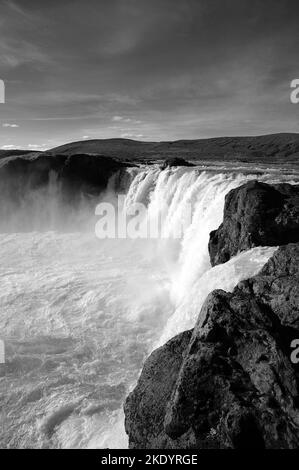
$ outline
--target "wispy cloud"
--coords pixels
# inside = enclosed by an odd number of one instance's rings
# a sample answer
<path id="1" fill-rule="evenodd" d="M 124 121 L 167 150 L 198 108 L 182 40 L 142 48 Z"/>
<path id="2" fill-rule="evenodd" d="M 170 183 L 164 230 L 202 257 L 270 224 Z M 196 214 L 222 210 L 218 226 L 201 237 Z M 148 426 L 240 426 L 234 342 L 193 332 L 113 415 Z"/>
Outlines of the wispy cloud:
<path id="1" fill-rule="evenodd" d="M 4 123 L 3 122 L 2 127 L 7 128 L 19 128 L 19 125 L 12 123 L 13 124 L 9 123 Z"/>
<path id="2" fill-rule="evenodd" d="M 3 125 L 2 123 L 2 127 L 12 127 L 14 129 L 17 127 L 21 127 L 17 124 L 11 124 L 7 122 L 6 121 Z"/>
<path id="3" fill-rule="evenodd" d="M 46 144 L 27 144 L 28 149 L 31 150 L 42 150 L 40 151 L 48 149 L 50 147 Z"/>
<path id="4" fill-rule="evenodd" d="M 20 149 L 21 147 L 17 145 L 13 144 L 7 144 L 5 145 L 4 145 L 0 148 L 3 150 L 7 150 Z"/>
<path id="5" fill-rule="evenodd" d="M 143 138 L 144 136 L 143 134 L 127 133 L 122 133 L 121 136 L 123 138 L 136 139 Z"/>
<path id="6" fill-rule="evenodd" d="M 129 123 L 136 124 L 141 124 L 142 122 L 143 121 L 134 118 L 130 118 L 125 116 L 121 116 L 115 115 L 117 116 L 113 116 L 112 119 L 113 122 Z"/>
<path id="7" fill-rule="evenodd" d="M 30 64 L 34 67 L 41 65 L 54 65 L 51 59 L 48 54 L 44 53 L 38 46 L 33 43 L 23 40 L 21 41 L 17 39 L 6 37 L 1 34 L 0 53 L 0 65 L 5 68 L 15 68 L 25 64 Z"/>
<path id="8" fill-rule="evenodd" d="M 24 18 L 31 20 L 32 20 L 32 15 L 29 15 L 26 11 L 25 9 L 24 9 L 18 4 L 14 1 L 12 0 L 4 0 L 3 3 L 9 8 L 19 15 L 20 15 Z"/>

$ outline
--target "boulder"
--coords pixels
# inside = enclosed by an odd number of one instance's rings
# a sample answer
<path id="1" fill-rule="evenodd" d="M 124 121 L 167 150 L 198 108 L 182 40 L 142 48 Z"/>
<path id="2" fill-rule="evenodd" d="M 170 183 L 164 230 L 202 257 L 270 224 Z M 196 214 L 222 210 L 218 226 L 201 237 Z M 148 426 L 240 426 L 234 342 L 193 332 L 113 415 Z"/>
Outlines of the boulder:
<path id="1" fill-rule="evenodd" d="M 168 159 L 167 157 L 161 166 L 161 168 L 162 170 L 167 168 L 170 167 L 174 167 L 181 166 L 190 167 L 194 166 L 193 164 L 187 161 L 182 158 L 176 157 L 169 157 Z"/>
<path id="2" fill-rule="evenodd" d="M 256 181 L 251 181 L 230 191 L 225 198 L 225 203 L 223 221 L 219 228 L 210 234 L 209 251 L 212 266 L 224 263 L 239 252 L 250 249 L 256 246 L 277 246 L 299 241 L 299 186 L 287 184 L 270 185 Z"/>

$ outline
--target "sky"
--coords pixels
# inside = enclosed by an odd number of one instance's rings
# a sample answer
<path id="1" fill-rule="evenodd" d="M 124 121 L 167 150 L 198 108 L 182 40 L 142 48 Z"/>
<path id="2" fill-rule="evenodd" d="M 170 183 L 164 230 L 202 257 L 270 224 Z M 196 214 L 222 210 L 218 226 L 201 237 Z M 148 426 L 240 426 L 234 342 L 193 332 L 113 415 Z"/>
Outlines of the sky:
<path id="1" fill-rule="evenodd" d="M 279 132 L 299 132 L 299 106 L 290 102 L 290 82 L 299 77 L 299 25 L 299 0 L 58 0 L 0 0 L 0 78 L 5 84 L 5 104 L 0 103 L 0 148 L 48 149 L 68 142 L 86 139 L 123 138 L 150 141 L 203 138 L 216 136 L 255 135 Z"/>

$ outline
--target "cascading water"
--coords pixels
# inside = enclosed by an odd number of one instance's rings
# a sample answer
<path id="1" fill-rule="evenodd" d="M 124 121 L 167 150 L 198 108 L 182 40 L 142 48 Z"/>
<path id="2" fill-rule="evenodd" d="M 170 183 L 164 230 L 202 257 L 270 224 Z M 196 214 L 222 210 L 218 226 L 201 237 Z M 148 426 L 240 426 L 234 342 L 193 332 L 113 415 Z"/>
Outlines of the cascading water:
<path id="1" fill-rule="evenodd" d="M 0 366 L 0 400 L 3 431 L 0 436 L 0 447 L 114 448 L 127 446 L 123 423 L 122 404 L 127 393 L 136 381 L 144 360 L 154 347 L 181 331 L 192 328 L 207 294 L 215 288 L 233 289 L 237 282 L 258 272 L 276 248 L 257 248 L 240 254 L 224 265 L 211 268 L 207 249 L 209 232 L 221 224 L 225 193 L 254 177 L 247 172 L 186 168 L 161 169 L 152 167 L 131 170 L 131 180 L 124 202 L 124 211 L 138 203 L 146 204 L 146 222 L 150 224 L 161 214 L 160 236 L 152 239 L 130 240 L 99 240 L 91 231 L 70 231 L 70 225 L 64 230 L 63 223 L 65 211 L 58 193 L 57 181 L 52 178 L 50 187 L 29 196 L 31 212 L 24 205 L 22 215 L 27 221 L 26 228 L 30 227 L 30 217 L 39 219 L 39 210 L 51 214 L 51 232 L 47 231 L 47 219 L 43 220 L 42 229 L 34 223 L 35 231 L 9 231 L 0 235 L 0 251 L 1 259 L 0 322 L 1 336 L 4 340 L 7 363 Z M 280 181 L 282 177 L 268 170 L 258 176 L 262 181 Z M 89 212 L 82 218 L 95 220 L 90 211 L 95 205 L 95 201 L 80 205 L 81 212 Z M 111 184 L 106 199 L 115 201 Z"/>

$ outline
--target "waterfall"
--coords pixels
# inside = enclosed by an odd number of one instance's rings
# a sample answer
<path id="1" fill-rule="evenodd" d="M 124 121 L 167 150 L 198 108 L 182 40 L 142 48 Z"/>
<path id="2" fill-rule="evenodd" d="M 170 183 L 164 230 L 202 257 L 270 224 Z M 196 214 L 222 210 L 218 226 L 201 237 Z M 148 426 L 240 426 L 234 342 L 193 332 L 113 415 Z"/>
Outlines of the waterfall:
<path id="1" fill-rule="evenodd" d="M 171 289 L 171 297 L 175 304 L 179 303 L 200 276 L 210 268 L 208 249 L 209 233 L 220 225 L 222 221 L 225 195 L 231 190 L 248 181 L 253 176 L 240 173 L 217 173 L 195 169 L 175 168 L 162 171 L 154 167 L 140 170 L 136 175 L 129 187 L 125 201 L 126 210 L 135 203 L 145 204 L 147 208 L 146 217 L 148 222 L 158 218 L 163 213 L 161 230 L 156 245 L 159 256 L 165 257 L 170 263 L 172 288 Z M 264 175 L 260 179 L 269 181 L 269 176 Z M 178 233 L 182 235 L 178 238 L 174 237 Z"/>
<path id="2" fill-rule="evenodd" d="M 203 171 L 198 169 L 172 168 L 161 171 L 156 167 L 139 170 L 132 182 L 127 193 L 125 203 L 126 209 L 136 203 L 143 203 L 147 206 L 146 219 L 150 221 L 166 211 L 162 219 L 163 223 L 161 229 L 160 236 L 155 243 L 155 256 L 160 259 L 164 259 L 164 264 L 167 268 L 169 281 L 168 287 L 170 300 L 173 306 L 173 313 L 168 320 L 165 326 L 158 345 L 163 343 L 179 332 L 193 327 L 206 296 L 214 289 L 221 288 L 231 292 L 238 282 L 256 274 L 273 254 L 275 247 L 258 247 L 237 256 L 223 265 L 211 268 L 208 250 L 209 233 L 222 223 L 225 196 L 229 191 L 243 184 L 253 178 L 251 174 Z M 277 182 L 274 176 L 266 173 L 258 176 L 260 180 L 270 182 Z M 172 237 L 182 229 L 180 238 Z"/>
<path id="3" fill-rule="evenodd" d="M 284 178 L 267 171 L 257 176 L 254 172 L 228 171 L 224 168 L 210 169 L 206 167 L 160 169 L 157 165 L 132 168 L 110 179 L 106 192 L 91 198 L 86 194 L 75 201 L 66 198 L 54 172 L 46 180 L 47 184 L 25 192 L 20 207 L 14 199 L 7 219 L 4 212 L 0 221 L 1 293 L 0 327 L 11 372 L 2 380 L 3 429 L 9 430 L 0 436 L 1 447 L 122 448 L 127 446 L 122 410 L 124 399 L 135 384 L 146 357 L 158 346 L 177 334 L 194 326 L 206 296 L 214 289 L 233 290 L 238 281 L 255 275 L 274 252 L 275 247 L 258 247 L 237 255 L 225 264 L 211 268 L 208 251 L 209 233 L 222 223 L 225 194 L 252 178 L 274 183 Z M 95 236 L 95 206 L 102 202 L 118 209 L 117 200 L 120 194 L 124 203 L 119 212 L 131 211 L 137 203 L 144 206 L 144 223 L 160 222 L 158 236 L 138 239 L 121 238 L 100 240 Z"/>

